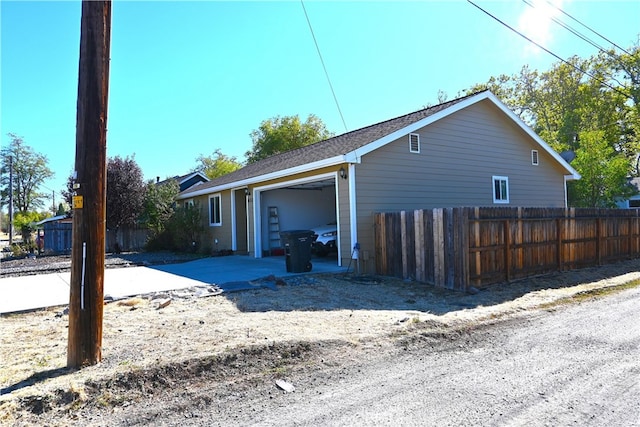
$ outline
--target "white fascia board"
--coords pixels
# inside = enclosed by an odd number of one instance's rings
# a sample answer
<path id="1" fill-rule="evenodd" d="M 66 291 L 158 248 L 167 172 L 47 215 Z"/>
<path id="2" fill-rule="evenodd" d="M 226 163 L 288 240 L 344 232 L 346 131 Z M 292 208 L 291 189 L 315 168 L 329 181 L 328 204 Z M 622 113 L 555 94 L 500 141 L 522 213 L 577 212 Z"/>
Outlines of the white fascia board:
<path id="1" fill-rule="evenodd" d="M 345 155 L 345 159 L 357 159 L 359 164 L 361 156 L 369 153 L 404 136 L 472 105 L 486 99 L 492 102 L 533 139 L 541 148 L 552 156 L 566 171 L 570 173 L 571 178 L 576 180 L 581 178 L 580 174 L 572 167 L 556 152 L 545 142 L 525 123 L 492 93 L 489 91 L 485 91 L 455 104 L 445 109 L 407 126 L 383 137 Z"/>
<path id="2" fill-rule="evenodd" d="M 345 155 L 339 155 L 327 159 L 305 164 L 291 168 L 281 170 L 267 174 L 232 182 L 225 184 L 179 195 L 175 198 L 178 200 L 214 193 L 238 187 L 242 187 L 270 180 L 284 177 L 300 173 L 308 172 L 313 170 L 345 163 L 348 163 Z"/>
<path id="3" fill-rule="evenodd" d="M 469 106 L 484 99 L 488 98 L 489 92 L 484 92 L 457 103 L 445 109 L 411 124 L 368 144 L 344 156 L 357 155 L 358 158 L 373 151 L 406 135 L 448 116 Z"/>

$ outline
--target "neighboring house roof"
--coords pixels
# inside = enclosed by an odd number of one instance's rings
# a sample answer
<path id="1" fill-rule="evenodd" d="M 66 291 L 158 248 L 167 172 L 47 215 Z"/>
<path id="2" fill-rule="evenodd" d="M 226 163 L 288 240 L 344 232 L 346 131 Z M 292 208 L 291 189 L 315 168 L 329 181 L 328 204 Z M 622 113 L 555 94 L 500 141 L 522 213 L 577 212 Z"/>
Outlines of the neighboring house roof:
<path id="1" fill-rule="evenodd" d="M 579 179 L 580 175 L 514 113 L 489 91 L 483 91 L 372 125 L 293 150 L 271 156 L 194 188 L 182 192 L 178 197 L 182 199 L 235 187 L 239 187 L 266 180 L 333 165 L 350 162 L 359 163 L 362 155 L 366 154 L 407 134 L 483 100 L 490 100 L 531 137 L 561 165 L 573 179 Z"/>
<path id="2" fill-rule="evenodd" d="M 35 225 L 43 225 L 47 223 L 65 220 L 69 218 L 70 221 L 71 217 L 69 214 L 63 214 L 65 215 L 60 215 L 47 218 L 41 221 L 35 223 Z"/>
<path id="3" fill-rule="evenodd" d="M 202 172 L 196 171 L 180 176 L 176 176 L 160 181 L 158 176 L 156 184 L 161 185 L 173 180 L 177 181 L 179 186 L 180 191 L 184 191 L 190 188 L 203 182 L 210 182 L 209 178 Z"/>

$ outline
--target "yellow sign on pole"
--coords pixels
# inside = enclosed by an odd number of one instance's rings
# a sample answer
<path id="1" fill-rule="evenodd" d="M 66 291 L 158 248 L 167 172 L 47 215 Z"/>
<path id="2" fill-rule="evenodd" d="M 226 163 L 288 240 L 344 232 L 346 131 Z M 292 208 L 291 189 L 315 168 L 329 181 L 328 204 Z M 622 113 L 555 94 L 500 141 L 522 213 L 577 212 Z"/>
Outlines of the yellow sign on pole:
<path id="1" fill-rule="evenodd" d="M 83 207 L 83 196 L 79 195 L 77 195 L 72 197 L 73 209 L 82 209 Z"/>

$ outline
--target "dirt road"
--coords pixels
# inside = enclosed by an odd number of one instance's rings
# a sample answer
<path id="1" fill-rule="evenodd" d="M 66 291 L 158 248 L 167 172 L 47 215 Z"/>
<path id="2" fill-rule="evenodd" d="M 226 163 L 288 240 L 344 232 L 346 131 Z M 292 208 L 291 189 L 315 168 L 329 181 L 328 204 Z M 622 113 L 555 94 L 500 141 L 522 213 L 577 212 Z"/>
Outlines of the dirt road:
<path id="1" fill-rule="evenodd" d="M 594 415 L 593 426 L 627 413 L 626 400 L 638 401 L 638 384 L 618 381 L 625 375 L 638 375 L 637 368 L 629 367 L 629 358 L 638 356 L 638 295 L 632 292 L 634 308 L 614 309 L 628 318 L 597 318 L 618 300 L 616 296 L 577 306 L 576 317 L 561 317 L 575 309 L 557 305 L 559 301 L 580 299 L 628 284 L 634 290 L 640 279 L 640 259 L 623 263 L 539 277 L 491 287 L 476 294 L 458 294 L 423 284 L 389 278 L 340 275 L 317 275 L 288 278 L 269 288 L 205 297 L 189 290 L 144 296 L 105 304 L 103 331 L 103 359 L 100 364 L 75 371 L 65 368 L 68 317 L 62 307 L 0 317 L 0 425 L 128 425 L 385 424 L 405 413 L 408 418 L 395 424 L 513 424 L 526 423 L 538 404 L 543 424 L 565 424 L 561 417 L 555 423 L 546 412 L 573 414 L 583 424 Z M 596 405 L 619 392 L 621 402 L 600 408 Z M 287 395 L 275 383 L 283 379 L 297 388 Z M 608 361 L 609 371 L 595 369 L 592 357 Z M 160 309 L 159 300 L 172 302 Z M 579 395 L 584 384 L 587 395 Z M 609 386 L 628 384 L 612 390 Z M 576 329 L 580 324 L 592 329 Z"/>
<path id="2" fill-rule="evenodd" d="M 640 425 L 640 314 L 640 288 L 635 288 L 618 294 L 572 306 L 564 306 L 548 311 L 436 341 L 428 337 L 405 343 L 391 353 L 377 349 L 355 350 L 349 364 L 326 366 L 290 376 L 289 380 L 296 388 L 294 393 L 277 392 L 271 384 L 263 384 L 240 393 L 232 393 L 220 399 L 205 386 L 190 390 L 191 396 L 212 398 L 208 405 L 191 405 L 187 402 L 173 413 L 150 404 L 141 418 L 139 409 L 118 414 L 112 421 L 129 425 L 150 422 L 155 425 L 437 425 L 538 425 L 627 426 Z M 153 417 L 156 410 L 163 415 L 159 418 Z"/>

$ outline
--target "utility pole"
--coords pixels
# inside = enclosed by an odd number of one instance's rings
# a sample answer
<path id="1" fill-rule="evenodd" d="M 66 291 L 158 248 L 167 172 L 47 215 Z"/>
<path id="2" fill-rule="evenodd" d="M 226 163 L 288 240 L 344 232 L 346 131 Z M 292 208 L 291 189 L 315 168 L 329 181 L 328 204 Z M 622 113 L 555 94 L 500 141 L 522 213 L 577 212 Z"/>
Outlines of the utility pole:
<path id="1" fill-rule="evenodd" d="M 9 204 L 8 208 L 9 224 L 9 245 L 11 246 L 13 243 L 13 156 L 9 156 Z"/>
<path id="2" fill-rule="evenodd" d="M 102 354 L 102 339 L 106 204 L 106 140 L 111 24 L 111 0 L 99 1 L 83 0 L 82 7 L 77 112 L 75 173 L 73 209 L 72 258 L 70 292 L 67 367 L 79 367 L 100 362 Z"/>

